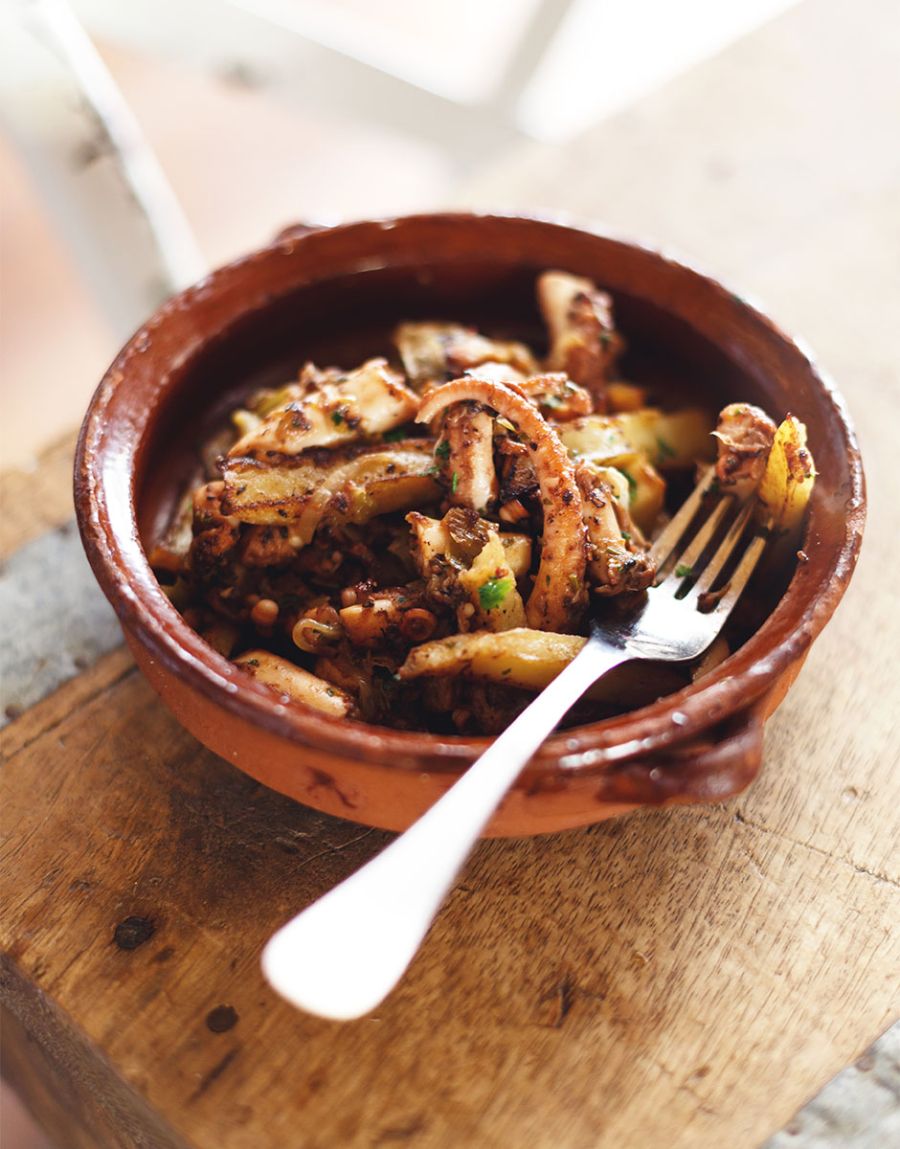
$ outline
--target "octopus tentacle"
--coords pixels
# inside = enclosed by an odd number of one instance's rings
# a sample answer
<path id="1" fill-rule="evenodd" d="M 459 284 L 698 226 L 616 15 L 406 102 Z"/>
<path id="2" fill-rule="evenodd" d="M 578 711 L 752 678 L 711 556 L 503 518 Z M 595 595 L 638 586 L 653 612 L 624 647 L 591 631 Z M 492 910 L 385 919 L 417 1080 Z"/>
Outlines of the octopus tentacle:
<path id="1" fill-rule="evenodd" d="M 427 424 L 449 406 L 468 401 L 480 402 L 515 424 L 529 452 L 539 485 L 544 512 L 544 527 L 539 568 L 526 607 L 529 625 L 537 629 L 572 632 L 580 625 L 588 601 L 585 581 L 587 542 L 582 513 L 582 500 L 572 462 L 554 430 L 530 401 L 504 383 L 467 376 L 449 382 L 428 395 L 419 411 L 416 421 Z"/>

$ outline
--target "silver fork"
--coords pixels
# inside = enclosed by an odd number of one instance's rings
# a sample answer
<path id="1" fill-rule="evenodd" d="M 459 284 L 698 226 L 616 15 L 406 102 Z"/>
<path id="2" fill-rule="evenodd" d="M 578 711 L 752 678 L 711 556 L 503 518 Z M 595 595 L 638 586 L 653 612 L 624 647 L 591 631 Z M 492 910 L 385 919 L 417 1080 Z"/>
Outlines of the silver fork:
<path id="1" fill-rule="evenodd" d="M 261 958 L 265 975 L 281 996 L 311 1013 L 338 1021 L 360 1017 L 378 1005 L 402 977 L 478 837 L 528 761 L 582 694 L 606 672 L 631 659 L 683 661 L 699 656 L 717 636 L 750 578 L 766 544 L 767 531 L 759 532 L 739 551 L 753 509 L 750 504 L 735 508 L 731 496 L 719 496 L 705 517 L 699 515 L 706 496 L 714 497 L 714 468 L 710 468 L 652 547 L 660 575 L 643 603 L 601 624 L 593 622 L 586 646 L 493 743 L 442 798 L 380 854 L 285 925 L 269 941 Z M 715 585 L 731 563 L 731 574 L 722 588 Z"/>

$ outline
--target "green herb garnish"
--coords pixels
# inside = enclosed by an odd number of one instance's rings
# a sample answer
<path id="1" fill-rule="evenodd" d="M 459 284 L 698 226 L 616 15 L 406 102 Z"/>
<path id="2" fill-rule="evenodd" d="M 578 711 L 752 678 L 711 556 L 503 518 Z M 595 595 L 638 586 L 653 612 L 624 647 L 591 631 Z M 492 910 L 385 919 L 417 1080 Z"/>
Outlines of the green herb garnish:
<path id="1" fill-rule="evenodd" d="M 692 566 L 684 564 L 678 564 L 675 569 L 675 575 L 679 578 L 693 577 L 693 570 Z"/>
<path id="2" fill-rule="evenodd" d="M 336 410 L 331 413 L 331 420 L 337 427 L 345 421 L 345 415 L 343 411 L 339 410 Z"/>
<path id="3" fill-rule="evenodd" d="M 489 611 L 501 605 L 512 588 L 514 580 L 510 577 L 492 578 L 480 586 L 478 592 L 480 604 L 483 610 Z"/>
<path id="4" fill-rule="evenodd" d="M 434 456 L 441 459 L 447 459 L 450 454 L 450 445 L 448 440 L 441 440 L 434 449 Z"/>
<path id="5" fill-rule="evenodd" d="M 678 454 L 667 441 L 658 435 L 656 441 L 658 449 L 658 456 L 660 461 L 675 458 Z"/>
<path id="6" fill-rule="evenodd" d="M 402 440 L 407 437 L 407 432 L 405 428 L 399 427 L 386 432 L 383 434 L 382 438 L 384 442 L 396 442 Z"/>
<path id="7" fill-rule="evenodd" d="M 452 495 L 453 493 L 454 495 L 457 491 L 459 483 L 459 477 L 458 472 L 454 471 L 452 475 L 450 487 Z"/>
<path id="8" fill-rule="evenodd" d="M 627 480 L 630 496 L 633 497 L 638 492 L 638 485 L 637 481 L 634 477 L 628 470 L 622 469 L 621 472 Z"/>

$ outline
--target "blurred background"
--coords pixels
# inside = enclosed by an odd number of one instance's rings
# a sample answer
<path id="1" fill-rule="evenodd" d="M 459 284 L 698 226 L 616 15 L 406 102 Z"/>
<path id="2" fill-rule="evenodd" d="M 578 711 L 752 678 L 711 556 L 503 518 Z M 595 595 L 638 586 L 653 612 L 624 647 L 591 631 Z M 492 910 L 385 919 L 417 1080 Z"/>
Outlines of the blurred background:
<path id="1" fill-rule="evenodd" d="M 120 344 L 166 294 L 264 241 L 291 220 L 324 221 L 456 205 L 495 206 L 490 175 L 539 140 L 552 164 L 552 151 L 791 6 L 793 0 L 629 0 L 378 0 L 32 0 L 0 0 L 0 244 L 2 248 L 0 367 L 3 402 L 0 449 L 3 468 L 23 468 L 77 425 L 97 380 Z M 515 207 L 541 208 L 539 188 L 523 184 Z M 593 213 L 604 216 L 600 191 Z"/>

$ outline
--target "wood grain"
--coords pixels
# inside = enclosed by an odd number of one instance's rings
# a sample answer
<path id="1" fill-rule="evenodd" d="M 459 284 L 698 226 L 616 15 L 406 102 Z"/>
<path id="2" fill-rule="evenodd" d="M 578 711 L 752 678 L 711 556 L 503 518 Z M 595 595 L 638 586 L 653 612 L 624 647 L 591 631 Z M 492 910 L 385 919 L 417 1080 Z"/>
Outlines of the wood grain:
<path id="1" fill-rule="evenodd" d="M 35 469 L 13 469 L 0 472 L 0 562 L 27 542 L 73 518 L 72 481 L 72 462 L 75 444 L 75 433 L 70 433 L 51 446 L 40 457 Z"/>
<path id="2" fill-rule="evenodd" d="M 136 1112 L 145 1103 L 168 1120 L 186 1145 L 277 1146 L 302 1129 L 305 1145 L 370 1145 L 405 1138 L 416 1145 L 601 1144 L 754 1145 L 886 1024 L 896 1000 L 900 947 L 890 928 L 900 909 L 897 874 L 878 872 L 879 858 L 839 858 L 778 829 L 778 810 L 810 789 L 816 772 L 769 773 L 740 805 L 640 815 L 585 832 L 481 846 L 405 984 L 375 1016 L 343 1027 L 303 1017 L 276 1000 L 260 979 L 257 954 L 265 937 L 287 914 L 361 864 L 387 837 L 295 806 L 200 750 L 161 709 L 140 677 L 128 673 L 16 752 L 4 764 L 4 809 L 15 832 L 4 856 L 4 975 L 21 986 L 11 1004 L 28 1029 L 47 999 L 81 1030 L 94 1060 L 125 1080 Z M 209 1017 L 224 1006 L 234 1011 L 234 1025 L 214 1033 Z M 103 1144 L 139 1144 L 125 1130 Z"/>
<path id="3" fill-rule="evenodd" d="M 849 594 L 768 731 L 764 775 L 745 796 L 719 807 L 648 811 L 582 832 L 481 844 L 403 986 L 375 1016 L 343 1026 L 307 1018 L 278 1001 L 261 980 L 257 959 L 264 937 L 291 913 L 367 859 L 388 837 L 295 806 L 200 749 L 165 712 L 122 655 L 115 654 L 11 725 L 4 735 L 1 953 L 19 1082 L 39 1066 L 29 1097 L 63 1143 L 65 1131 L 39 1083 L 54 1080 L 78 1116 L 72 1146 L 280 1147 L 453 1146 L 615 1149 L 756 1147 L 894 1019 L 899 1005 L 900 688 L 892 660 L 900 639 L 893 575 L 900 566 L 895 429 L 900 421 L 896 339 L 900 164 L 894 139 L 900 101 L 895 49 L 900 20 L 889 0 L 860 0 L 849 23 L 838 0 L 812 0 L 562 153 L 537 149 L 472 191 L 483 202 L 521 195 L 674 240 L 748 289 L 766 293 L 772 310 L 806 333 L 845 389 L 859 424 L 870 485 L 871 517 L 859 570 Z"/>

